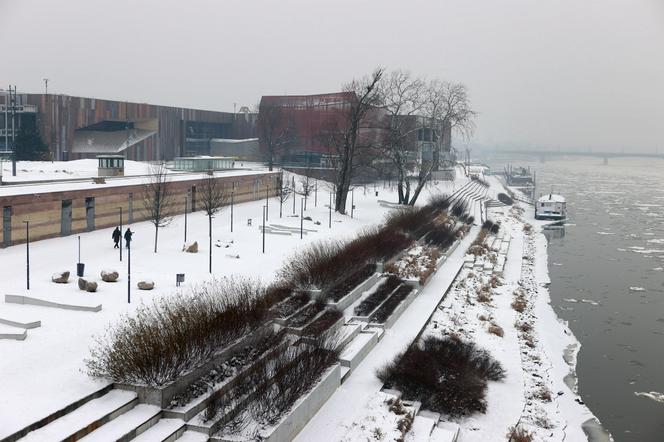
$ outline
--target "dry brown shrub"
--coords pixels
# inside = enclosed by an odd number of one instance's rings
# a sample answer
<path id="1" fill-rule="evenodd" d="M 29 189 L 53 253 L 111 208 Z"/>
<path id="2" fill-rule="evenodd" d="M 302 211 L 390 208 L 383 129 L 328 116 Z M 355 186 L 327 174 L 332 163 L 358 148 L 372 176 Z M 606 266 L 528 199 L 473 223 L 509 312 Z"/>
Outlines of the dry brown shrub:
<path id="1" fill-rule="evenodd" d="M 524 299 L 520 299 L 518 298 L 514 301 L 513 301 L 511 305 L 514 310 L 520 313 L 524 312 L 527 305 L 527 304 Z"/>
<path id="2" fill-rule="evenodd" d="M 488 321 L 488 318 L 484 315 L 480 315 L 478 318 L 479 320 L 485 322 L 483 321 Z"/>
<path id="3" fill-rule="evenodd" d="M 531 233 L 532 229 L 532 226 L 529 224 L 524 224 L 523 229 L 523 231 L 527 233 Z"/>
<path id="4" fill-rule="evenodd" d="M 543 387 L 535 393 L 534 396 L 536 398 L 546 402 L 551 402 L 552 400 L 551 392 L 548 388 L 544 387 Z"/>
<path id="5" fill-rule="evenodd" d="M 492 300 L 491 295 L 483 291 L 481 291 L 477 296 L 477 301 L 483 303 L 490 303 Z"/>
<path id="6" fill-rule="evenodd" d="M 503 285 L 501 281 L 500 278 L 495 275 L 493 275 L 490 279 L 489 283 L 492 288 L 496 288 Z"/>
<path id="7" fill-rule="evenodd" d="M 526 333 L 532 330 L 532 325 L 526 322 L 518 323 L 518 321 L 515 325 L 516 328 L 521 331 L 525 333 Z"/>
<path id="8" fill-rule="evenodd" d="M 533 442 L 533 434 L 527 430 L 523 428 L 515 427 L 511 427 L 506 435 L 509 441 L 514 442 Z"/>
<path id="9" fill-rule="evenodd" d="M 534 338 L 530 334 L 526 333 L 525 332 L 522 336 L 526 345 L 531 348 L 534 348 L 535 346 Z"/>
<path id="10" fill-rule="evenodd" d="M 491 324 L 488 329 L 488 332 L 502 338 L 504 335 L 504 330 L 499 326 L 495 324 Z"/>

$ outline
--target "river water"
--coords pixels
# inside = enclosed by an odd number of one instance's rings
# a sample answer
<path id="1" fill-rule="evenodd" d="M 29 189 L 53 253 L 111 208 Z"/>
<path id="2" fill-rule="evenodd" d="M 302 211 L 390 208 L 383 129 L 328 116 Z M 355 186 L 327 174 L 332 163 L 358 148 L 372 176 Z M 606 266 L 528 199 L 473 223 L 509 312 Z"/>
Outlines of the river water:
<path id="1" fill-rule="evenodd" d="M 664 392 L 664 160 L 610 159 L 608 165 L 603 165 L 602 158 L 574 158 L 543 163 L 528 161 L 512 162 L 516 165 L 529 166 L 537 172 L 538 194 L 548 192 L 553 184 L 555 192 L 565 195 L 568 202 L 568 220 L 563 229 L 547 230 L 552 303 L 558 315 L 567 321 L 581 344 L 577 368 L 579 394 L 617 441 L 664 441 L 664 395 L 657 395 Z M 501 162 L 492 161 L 492 168 L 502 170 Z"/>

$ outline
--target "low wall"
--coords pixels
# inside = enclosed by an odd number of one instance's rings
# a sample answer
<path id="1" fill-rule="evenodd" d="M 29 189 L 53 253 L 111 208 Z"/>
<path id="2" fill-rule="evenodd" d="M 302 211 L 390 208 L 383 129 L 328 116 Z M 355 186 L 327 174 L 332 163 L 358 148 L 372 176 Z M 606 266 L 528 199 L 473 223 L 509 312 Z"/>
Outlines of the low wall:
<path id="1" fill-rule="evenodd" d="M 11 214 L 8 229 L 3 229 L 1 247 L 26 242 L 26 231 L 24 221 L 30 221 L 30 241 L 68 235 L 63 233 L 63 223 L 69 226 L 69 235 L 94 230 L 118 226 L 120 209 L 122 208 L 124 225 L 147 220 L 149 216 L 144 204 L 146 184 L 120 184 L 116 181 L 90 186 L 91 180 L 84 183 L 55 183 L 43 184 L 36 187 L 27 186 L 18 194 L 0 194 L 0 205 Z M 226 189 L 235 188 L 234 203 L 240 203 L 265 198 L 267 188 L 271 196 L 277 196 L 281 172 L 270 172 L 252 173 L 248 171 L 246 175 L 229 174 L 216 176 L 215 179 Z M 184 214 L 186 200 L 188 212 L 201 210 L 202 190 L 206 176 L 202 174 L 195 174 L 185 179 L 177 174 L 169 181 L 171 195 L 170 202 L 167 206 L 169 212 L 175 215 Z M 66 200 L 70 202 L 71 211 L 69 215 L 62 205 Z M 92 210 L 92 224 L 88 219 L 88 210 Z M 136 183 L 137 178 L 126 178 L 127 181 Z"/>

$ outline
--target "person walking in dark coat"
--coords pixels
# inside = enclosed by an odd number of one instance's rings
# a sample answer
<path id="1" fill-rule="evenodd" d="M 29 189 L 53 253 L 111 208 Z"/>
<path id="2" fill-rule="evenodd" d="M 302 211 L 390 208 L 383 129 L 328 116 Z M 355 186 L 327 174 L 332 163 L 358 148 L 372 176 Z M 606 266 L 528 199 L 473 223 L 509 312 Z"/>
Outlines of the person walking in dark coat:
<path id="1" fill-rule="evenodd" d="M 131 228 L 127 228 L 127 229 L 125 232 L 124 237 L 126 245 L 127 250 L 128 249 L 130 248 L 130 244 L 132 240 L 132 238 L 133 232 L 129 229 Z"/>
<path id="2" fill-rule="evenodd" d="M 114 248 L 118 248 L 120 247 L 119 244 L 122 235 L 120 230 L 119 227 L 116 227 L 112 234 L 112 238 L 114 242 Z"/>

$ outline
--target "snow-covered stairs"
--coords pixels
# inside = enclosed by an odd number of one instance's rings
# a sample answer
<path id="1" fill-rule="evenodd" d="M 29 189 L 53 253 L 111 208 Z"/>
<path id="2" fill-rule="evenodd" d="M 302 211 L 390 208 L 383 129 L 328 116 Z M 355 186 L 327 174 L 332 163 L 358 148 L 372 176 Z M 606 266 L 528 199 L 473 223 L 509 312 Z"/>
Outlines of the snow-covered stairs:
<path id="1" fill-rule="evenodd" d="M 22 438 L 17 440 L 22 442 L 51 441 L 75 441 L 82 440 L 88 442 L 126 441 L 135 440 L 143 442 L 151 442 L 155 441 L 168 442 L 179 440 L 194 442 L 207 441 L 207 436 L 187 431 L 186 424 L 183 419 L 169 418 L 162 418 L 162 410 L 157 406 L 139 403 L 137 393 L 130 391 L 114 389 L 109 386 L 99 392 L 100 396 L 83 402 L 79 405 L 72 405 L 63 415 L 53 415 L 50 422 L 30 432 Z"/>
<path id="2" fill-rule="evenodd" d="M 87 442 L 130 441 L 157 423 L 160 419 L 161 410 L 158 406 L 143 404 L 139 404 L 130 410 L 92 432 L 81 440 Z"/>
<path id="3" fill-rule="evenodd" d="M 102 427 L 107 423 L 111 422 L 128 411 L 133 409 L 138 403 L 138 399 L 136 393 L 118 390 L 110 390 L 109 392 L 78 407 L 42 427 L 31 432 L 19 440 L 23 442 L 34 441 L 58 441 L 77 440 L 91 433 L 96 429 Z"/>
<path id="4" fill-rule="evenodd" d="M 133 441 L 140 442 L 156 442 L 154 441 L 169 442 L 181 439 L 179 437 L 185 433 L 185 422 L 180 419 L 174 419 L 162 418 L 153 426 L 136 437 Z"/>

